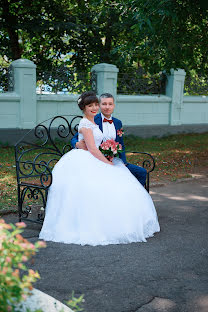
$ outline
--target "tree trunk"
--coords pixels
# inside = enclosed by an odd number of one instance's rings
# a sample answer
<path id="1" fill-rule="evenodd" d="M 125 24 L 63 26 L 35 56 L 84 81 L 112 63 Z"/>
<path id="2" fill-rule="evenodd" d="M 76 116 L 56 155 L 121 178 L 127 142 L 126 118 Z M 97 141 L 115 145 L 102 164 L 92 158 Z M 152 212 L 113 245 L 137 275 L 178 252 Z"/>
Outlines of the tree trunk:
<path id="1" fill-rule="evenodd" d="M 110 54 L 112 42 L 112 37 L 109 33 L 106 37 L 104 49 L 104 62 L 109 63 L 110 61 Z"/>
<path id="2" fill-rule="evenodd" d="M 17 59 L 21 58 L 22 52 L 18 39 L 18 31 L 15 26 L 18 25 L 17 17 L 10 12 L 9 4 L 11 3 L 7 2 L 9 1 L 3 0 L 2 7 L 3 12 L 2 15 L 2 19 L 6 20 L 5 21 L 6 28 L 9 36 L 10 42 L 10 46 L 12 55 L 12 59 Z"/>

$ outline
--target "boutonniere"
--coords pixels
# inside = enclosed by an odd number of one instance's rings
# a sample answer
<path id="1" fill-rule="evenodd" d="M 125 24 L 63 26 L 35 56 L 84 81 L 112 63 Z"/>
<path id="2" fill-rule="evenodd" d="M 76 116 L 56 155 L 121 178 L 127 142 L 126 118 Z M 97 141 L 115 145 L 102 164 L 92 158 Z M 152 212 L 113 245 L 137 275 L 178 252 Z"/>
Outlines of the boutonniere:
<path id="1" fill-rule="evenodd" d="M 120 137 L 122 137 L 124 133 L 123 128 L 122 128 L 118 130 L 117 131 L 117 135 Z"/>

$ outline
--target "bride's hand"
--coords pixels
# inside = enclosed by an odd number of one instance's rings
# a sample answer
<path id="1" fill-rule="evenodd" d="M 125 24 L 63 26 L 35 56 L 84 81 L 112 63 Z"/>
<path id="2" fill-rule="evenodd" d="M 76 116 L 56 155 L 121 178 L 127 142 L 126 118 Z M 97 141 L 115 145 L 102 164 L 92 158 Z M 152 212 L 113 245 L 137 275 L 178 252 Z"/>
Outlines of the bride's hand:
<path id="1" fill-rule="evenodd" d="M 75 148 L 86 150 L 87 151 L 88 150 L 84 140 L 80 140 L 82 141 L 77 142 L 75 146 L 77 147 Z"/>

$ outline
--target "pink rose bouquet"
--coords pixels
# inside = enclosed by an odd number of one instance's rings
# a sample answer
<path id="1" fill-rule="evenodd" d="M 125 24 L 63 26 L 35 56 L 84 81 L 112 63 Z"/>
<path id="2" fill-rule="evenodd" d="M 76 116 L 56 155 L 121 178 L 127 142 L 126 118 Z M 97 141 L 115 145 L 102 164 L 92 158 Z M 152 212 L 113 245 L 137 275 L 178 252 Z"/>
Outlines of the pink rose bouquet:
<path id="1" fill-rule="evenodd" d="M 119 157 L 119 155 L 122 151 L 122 145 L 117 142 L 116 142 L 112 139 L 111 139 L 102 143 L 99 147 L 100 150 L 109 161 L 112 161 L 114 157 Z"/>

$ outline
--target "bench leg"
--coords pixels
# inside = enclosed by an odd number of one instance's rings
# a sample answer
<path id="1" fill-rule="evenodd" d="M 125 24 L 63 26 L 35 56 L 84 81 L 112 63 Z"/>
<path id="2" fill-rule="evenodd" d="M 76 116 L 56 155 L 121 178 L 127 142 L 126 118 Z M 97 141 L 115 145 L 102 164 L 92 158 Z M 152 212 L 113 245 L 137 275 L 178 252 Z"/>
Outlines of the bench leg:
<path id="1" fill-rule="evenodd" d="M 18 184 L 18 207 L 19 221 L 20 223 L 22 220 L 22 203 L 20 191 L 20 187 Z"/>
<path id="2" fill-rule="evenodd" d="M 146 184 L 145 182 L 145 187 L 148 193 L 149 193 L 149 174 L 147 171 Z"/>

